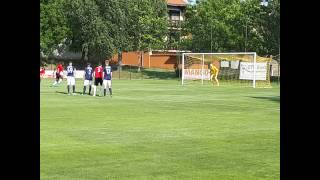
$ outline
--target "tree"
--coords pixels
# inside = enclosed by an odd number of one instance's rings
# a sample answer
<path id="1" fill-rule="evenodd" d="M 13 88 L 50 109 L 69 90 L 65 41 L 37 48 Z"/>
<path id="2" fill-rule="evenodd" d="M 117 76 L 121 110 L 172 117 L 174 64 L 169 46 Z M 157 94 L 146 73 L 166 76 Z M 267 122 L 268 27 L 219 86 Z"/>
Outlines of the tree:
<path id="1" fill-rule="evenodd" d="M 103 18 L 103 12 L 100 12 L 101 8 L 97 5 L 96 1 L 88 0 L 67 0 L 67 4 L 64 9 L 67 13 L 68 17 L 68 22 L 70 25 L 73 34 L 72 38 L 72 42 L 69 48 L 74 51 L 82 51 L 83 49 L 87 49 L 89 59 L 96 62 L 104 60 L 106 58 L 111 57 L 114 52 L 115 47 L 114 43 L 112 22 L 108 21 Z"/>
<path id="2" fill-rule="evenodd" d="M 216 52 L 225 51 L 255 51 L 262 55 L 271 54 L 277 54 L 279 45 L 280 9 L 280 4 L 279 0 L 274 0 L 270 2 L 268 6 L 261 6 L 259 0 L 248 0 L 244 1 L 232 0 L 202 0 L 197 3 L 197 5 L 187 7 L 186 14 L 186 21 L 183 33 L 185 35 L 191 34 L 192 39 L 186 39 L 182 41 L 181 46 L 187 49 L 197 52 L 207 52 L 212 51 Z"/>
<path id="3" fill-rule="evenodd" d="M 192 34 L 192 41 L 190 41 L 186 45 L 184 40 L 182 43 L 187 46 L 186 48 L 197 52 L 201 51 L 208 52 L 212 50 L 215 51 L 224 51 L 228 49 L 238 49 L 240 45 L 237 43 L 241 38 L 238 26 L 242 27 L 241 26 L 242 17 L 240 5 L 237 0 L 208 0 L 206 1 L 201 1 L 195 6 L 190 6 L 187 8 L 186 17 L 187 20 L 184 27 L 185 31 L 184 33 L 185 35 L 189 33 Z"/>
<path id="4" fill-rule="evenodd" d="M 122 49 L 127 50 L 132 50 L 140 52 L 140 57 L 142 58 L 142 52 L 152 49 L 161 49 L 165 46 L 164 38 L 167 34 L 168 31 L 167 26 L 167 8 L 165 0 L 133 0 L 127 2 L 127 12 L 126 16 L 128 18 L 125 24 L 125 29 L 128 35 L 127 40 L 128 44 Z M 142 62 L 142 59 L 139 61 Z"/>
<path id="5" fill-rule="evenodd" d="M 130 16 L 129 12 L 130 8 L 130 1 L 128 2 L 124 0 L 113 0 L 109 1 L 101 0 L 96 0 L 98 7 L 99 5 L 101 15 L 104 21 L 106 22 L 110 22 L 112 25 L 112 30 L 111 28 L 114 47 L 114 52 L 118 53 L 119 67 L 121 71 L 122 57 L 122 51 L 128 51 L 133 48 L 132 47 L 132 41 L 130 41 L 130 35 L 127 29 L 129 26 L 128 21 L 129 23 Z"/>
<path id="6" fill-rule="evenodd" d="M 129 14 L 130 18 L 127 25 L 128 25 L 127 30 L 132 38 L 131 41 L 133 46 L 132 47 L 133 50 L 144 50 L 162 48 L 164 47 L 165 43 L 163 40 L 167 33 L 168 32 L 167 27 L 167 11 L 166 2 L 163 0 L 132 0 L 130 4 Z"/>
<path id="7" fill-rule="evenodd" d="M 53 50 L 58 48 L 59 44 L 64 42 L 65 39 L 71 36 L 71 32 L 67 19 L 65 12 L 63 10 L 64 4 L 65 6 L 65 1 L 63 0 L 41 0 L 40 3 L 40 52 L 42 52 L 44 56 L 48 56 L 52 54 Z"/>
<path id="8" fill-rule="evenodd" d="M 122 51 L 143 51 L 155 48 L 163 48 L 164 44 L 164 38 L 167 32 L 167 24 L 166 15 L 167 13 L 165 0 L 134 0 L 130 1 L 122 0 L 46 0 L 41 0 L 41 33 L 40 52 L 50 53 L 59 46 L 61 42 L 67 45 L 69 50 L 75 52 L 82 52 L 82 59 L 97 62 L 111 57 L 118 52 L 120 58 Z"/>

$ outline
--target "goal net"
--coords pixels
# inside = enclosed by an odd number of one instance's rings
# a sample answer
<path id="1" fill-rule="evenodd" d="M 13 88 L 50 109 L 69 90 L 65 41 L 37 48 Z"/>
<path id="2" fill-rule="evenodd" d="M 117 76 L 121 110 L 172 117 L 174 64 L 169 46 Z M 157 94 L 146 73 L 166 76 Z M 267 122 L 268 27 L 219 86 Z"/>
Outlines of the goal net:
<path id="1" fill-rule="evenodd" d="M 217 83 L 213 77 L 211 82 L 210 75 L 210 63 L 218 69 L 217 78 L 220 86 L 232 85 L 236 85 L 255 88 L 258 87 L 271 87 L 270 80 L 270 68 L 271 58 L 262 57 L 258 56 L 255 52 L 236 52 L 234 53 L 183 53 L 182 56 L 182 76 L 181 74 L 182 85 L 193 83 L 200 83 L 204 85 L 208 84 L 217 86 Z"/>

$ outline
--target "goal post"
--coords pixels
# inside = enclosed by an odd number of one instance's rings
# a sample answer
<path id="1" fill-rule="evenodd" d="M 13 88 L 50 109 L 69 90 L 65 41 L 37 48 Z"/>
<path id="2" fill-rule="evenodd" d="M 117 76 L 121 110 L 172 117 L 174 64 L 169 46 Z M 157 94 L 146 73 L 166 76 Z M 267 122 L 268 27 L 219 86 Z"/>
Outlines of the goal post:
<path id="1" fill-rule="evenodd" d="M 253 87 L 253 88 L 260 87 L 271 87 L 270 78 L 270 68 L 271 58 L 262 57 L 258 56 L 256 52 L 232 52 L 230 53 L 182 53 L 182 67 L 181 84 L 183 85 L 187 84 L 191 82 L 195 82 L 200 81 L 202 85 L 207 84 L 215 84 L 210 82 L 210 75 L 209 64 L 211 64 L 218 69 L 218 74 L 217 78 L 221 85 L 237 85 Z"/>

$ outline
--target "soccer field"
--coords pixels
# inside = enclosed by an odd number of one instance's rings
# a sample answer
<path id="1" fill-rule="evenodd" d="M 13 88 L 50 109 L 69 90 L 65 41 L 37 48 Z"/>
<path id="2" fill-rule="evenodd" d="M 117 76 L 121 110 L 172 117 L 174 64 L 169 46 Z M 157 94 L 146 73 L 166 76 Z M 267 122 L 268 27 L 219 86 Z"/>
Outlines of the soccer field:
<path id="1" fill-rule="evenodd" d="M 276 85 L 271 88 L 250 88 L 226 86 L 213 87 L 208 84 L 202 86 L 194 84 L 181 86 L 179 80 L 113 80 L 113 97 L 94 97 L 86 95 L 69 96 L 65 94 L 67 90 L 65 80 L 60 87 L 50 87 L 53 79 L 41 81 L 40 106 L 41 110 L 40 135 L 40 174 L 42 180 L 52 179 L 65 180 L 103 180 L 114 179 L 137 180 L 166 179 L 243 180 L 253 180 L 262 179 L 275 180 L 280 179 L 280 87 Z M 77 80 L 76 92 L 82 92 L 82 81 Z"/>

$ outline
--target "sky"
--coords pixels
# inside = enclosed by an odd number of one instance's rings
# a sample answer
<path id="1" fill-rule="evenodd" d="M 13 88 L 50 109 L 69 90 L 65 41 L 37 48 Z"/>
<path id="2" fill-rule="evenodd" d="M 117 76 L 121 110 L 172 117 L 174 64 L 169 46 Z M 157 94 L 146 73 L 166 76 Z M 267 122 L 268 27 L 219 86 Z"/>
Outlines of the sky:
<path id="1" fill-rule="evenodd" d="M 189 4 L 194 5 L 196 2 L 196 0 L 188 0 Z"/>

